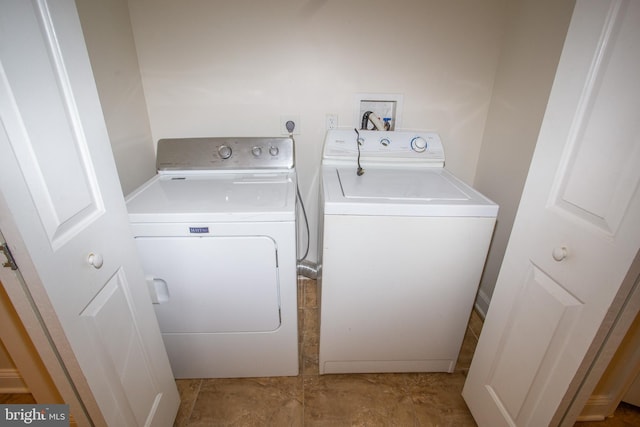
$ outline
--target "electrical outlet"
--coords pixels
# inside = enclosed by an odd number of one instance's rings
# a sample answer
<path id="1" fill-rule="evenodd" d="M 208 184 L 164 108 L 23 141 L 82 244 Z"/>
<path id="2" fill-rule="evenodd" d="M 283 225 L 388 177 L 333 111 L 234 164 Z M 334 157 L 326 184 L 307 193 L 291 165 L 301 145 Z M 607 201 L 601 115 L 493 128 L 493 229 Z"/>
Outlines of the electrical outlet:
<path id="1" fill-rule="evenodd" d="M 338 115 L 336 114 L 326 114 L 326 128 L 327 130 L 336 129 L 338 126 Z"/>
<path id="2" fill-rule="evenodd" d="M 283 135 L 289 135 L 289 131 L 287 130 L 286 123 L 290 121 L 294 122 L 295 126 L 293 132 L 294 135 L 300 135 L 300 120 L 298 115 L 280 115 L 280 133 Z"/>

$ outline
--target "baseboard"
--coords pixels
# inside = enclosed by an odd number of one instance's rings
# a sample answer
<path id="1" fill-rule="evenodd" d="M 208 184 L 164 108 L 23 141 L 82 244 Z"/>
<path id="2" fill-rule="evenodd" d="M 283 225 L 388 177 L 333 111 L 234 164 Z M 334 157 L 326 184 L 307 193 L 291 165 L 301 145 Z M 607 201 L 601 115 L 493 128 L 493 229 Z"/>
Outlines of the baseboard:
<path id="1" fill-rule="evenodd" d="M 612 405 L 612 399 L 607 395 L 594 395 L 589 398 L 580 414 L 576 420 L 581 422 L 586 421 L 603 421 L 611 414 L 608 414 Z"/>
<path id="2" fill-rule="evenodd" d="M 0 394 L 11 394 L 30 393 L 20 374 L 16 369 L 0 369 Z"/>

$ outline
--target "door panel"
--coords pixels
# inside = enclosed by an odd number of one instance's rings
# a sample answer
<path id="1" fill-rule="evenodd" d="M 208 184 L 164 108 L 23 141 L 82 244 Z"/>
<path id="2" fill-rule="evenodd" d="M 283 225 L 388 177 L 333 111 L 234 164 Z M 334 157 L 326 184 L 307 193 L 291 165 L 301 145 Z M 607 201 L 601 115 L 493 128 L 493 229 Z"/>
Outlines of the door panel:
<path id="1" fill-rule="evenodd" d="M 135 306 L 127 292 L 128 284 L 124 273 L 120 268 L 82 312 L 80 316 L 93 340 L 98 351 L 98 359 L 109 377 L 122 379 L 118 392 L 113 394 L 115 407 L 110 412 L 119 414 L 127 421 L 122 425 L 144 425 L 148 418 L 152 421 L 157 404 L 163 394 L 149 368 L 150 364 L 144 350 L 143 342 L 136 324 Z M 149 413 L 149 407 L 154 409 Z M 136 406 L 131 404 L 137 402 Z"/>
<path id="2" fill-rule="evenodd" d="M 632 88 L 625 88 L 620 82 L 634 82 L 640 72 L 640 51 L 637 47 L 637 36 L 630 20 L 622 21 L 628 6 L 622 2 L 615 2 L 609 11 L 610 15 L 602 30 L 603 42 L 594 56 L 592 67 L 582 98 L 578 106 L 562 158 L 557 180 L 559 184 L 552 197 L 557 207 L 569 215 L 583 220 L 599 228 L 607 234 L 615 234 L 640 181 L 640 127 L 637 119 L 640 115 L 640 99 Z"/>
<path id="3" fill-rule="evenodd" d="M 3 61 L 5 84 L 11 83 L 11 101 L 16 114 L 15 126 L 7 126 L 12 139 L 15 154 L 50 240 L 52 247 L 57 248 L 70 239 L 90 221 L 104 211 L 94 170 L 90 162 L 84 162 L 89 152 L 71 85 L 66 74 L 65 64 L 56 42 L 56 34 L 46 4 L 36 8 L 36 2 L 21 2 L 21 9 L 32 16 L 28 20 L 7 22 L 8 32 L 13 31 L 9 24 L 22 25 L 23 31 L 15 34 L 13 42 L 5 46 L 18 56 L 22 52 L 28 52 L 33 65 L 26 67 L 19 61 Z M 51 160 L 59 156 L 68 159 L 68 164 Z"/>
<path id="4" fill-rule="evenodd" d="M 514 425 L 518 425 L 518 418 L 528 396 L 535 385 L 537 376 L 554 366 L 559 353 L 550 349 L 561 350 L 564 344 L 564 337 L 573 330 L 578 315 L 583 304 L 568 292 L 559 284 L 534 265 L 531 265 L 522 289 L 507 319 L 508 326 L 496 351 L 497 356 L 493 363 L 487 384 L 488 391 L 499 404 L 499 408 Z"/>
<path id="5" fill-rule="evenodd" d="M 604 319 L 640 246 L 640 196 L 638 192 L 640 149 L 640 86 L 636 83 L 640 70 L 640 55 L 636 46 L 640 37 L 640 2 L 625 0 L 578 0 L 558 68 L 522 198 L 485 323 L 462 394 L 480 426 L 536 426 L 549 424 L 565 395 Z"/>

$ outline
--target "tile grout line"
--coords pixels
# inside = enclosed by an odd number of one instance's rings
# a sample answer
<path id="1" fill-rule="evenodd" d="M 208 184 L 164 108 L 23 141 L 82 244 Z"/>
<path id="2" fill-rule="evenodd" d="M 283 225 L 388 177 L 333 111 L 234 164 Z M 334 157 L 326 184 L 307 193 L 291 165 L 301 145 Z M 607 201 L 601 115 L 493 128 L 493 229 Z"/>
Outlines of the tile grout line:
<path id="1" fill-rule="evenodd" d="M 199 379 L 197 387 L 197 391 L 188 411 L 188 415 L 186 418 L 185 427 L 188 427 L 190 423 L 194 407 L 199 397 L 200 392 L 203 379 Z"/>

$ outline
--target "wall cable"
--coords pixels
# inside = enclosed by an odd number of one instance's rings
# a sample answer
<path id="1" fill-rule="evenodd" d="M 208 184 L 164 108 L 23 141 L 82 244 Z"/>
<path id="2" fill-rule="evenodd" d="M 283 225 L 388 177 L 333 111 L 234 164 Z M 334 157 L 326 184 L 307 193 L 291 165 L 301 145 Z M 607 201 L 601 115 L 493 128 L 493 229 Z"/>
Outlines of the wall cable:
<path id="1" fill-rule="evenodd" d="M 305 223 L 306 233 L 306 248 L 304 254 L 301 258 L 297 258 L 297 262 L 300 263 L 306 259 L 308 255 L 310 247 L 310 232 L 308 219 L 303 201 L 300 192 L 297 176 L 296 177 L 296 195 L 301 207 Z M 287 121 L 285 125 L 295 148 L 295 140 L 293 136 L 293 131 L 295 128 L 295 123 L 292 121 Z"/>

